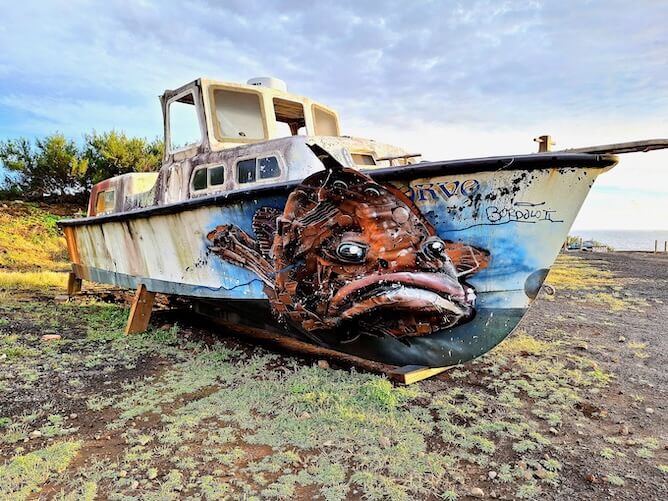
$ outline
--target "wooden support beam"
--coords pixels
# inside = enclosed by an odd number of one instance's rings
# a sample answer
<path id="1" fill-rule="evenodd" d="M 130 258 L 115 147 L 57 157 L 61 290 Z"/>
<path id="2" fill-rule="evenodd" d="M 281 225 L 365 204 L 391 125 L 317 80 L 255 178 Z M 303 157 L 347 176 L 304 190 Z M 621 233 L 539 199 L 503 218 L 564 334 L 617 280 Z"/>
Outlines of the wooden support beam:
<path id="1" fill-rule="evenodd" d="M 207 315 L 201 314 L 214 323 L 227 329 L 232 333 L 246 337 L 250 337 L 271 343 L 284 349 L 305 355 L 333 359 L 359 367 L 372 372 L 389 374 L 396 366 L 386 364 L 366 359 L 360 357 L 310 343 L 304 342 L 296 339 L 276 332 L 243 325 Z"/>
<path id="2" fill-rule="evenodd" d="M 144 332 L 147 330 L 156 293 L 148 291 L 144 284 L 140 284 L 136 292 L 131 308 L 125 332 L 126 335 L 135 333 Z"/>
<path id="3" fill-rule="evenodd" d="M 80 292 L 82 288 L 82 279 L 77 277 L 77 276 L 74 272 L 70 272 L 68 277 L 67 294 L 70 297 Z"/>
<path id="4" fill-rule="evenodd" d="M 399 367 L 367 359 L 353 355 L 299 340 L 276 332 L 243 325 L 205 314 L 199 314 L 216 324 L 227 329 L 233 333 L 243 336 L 249 337 L 268 342 L 280 347 L 300 354 L 325 358 L 349 364 L 372 372 L 385 374 L 391 379 L 404 384 L 410 384 L 440 374 L 451 367 L 430 368 L 419 366 L 409 366 Z"/>
<path id="5" fill-rule="evenodd" d="M 400 367 L 390 372 L 389 375 L 392 379 L 407 385 L 438 375 L 453 367 L 429 367 L 413 365 L 408 365 L 406 366 Z"/>

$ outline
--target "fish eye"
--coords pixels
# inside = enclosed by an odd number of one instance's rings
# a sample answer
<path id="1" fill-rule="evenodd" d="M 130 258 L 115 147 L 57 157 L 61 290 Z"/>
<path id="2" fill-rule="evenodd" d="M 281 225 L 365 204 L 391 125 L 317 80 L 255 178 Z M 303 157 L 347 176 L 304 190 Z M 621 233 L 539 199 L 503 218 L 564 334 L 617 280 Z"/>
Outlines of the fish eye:
<path id="1" fill-rule="evenodd" d="M 367 248 L 365 245 L 355 242 L 341 242 L 336 249 L 336 254 L 338 258 L 345 262 L 358 263 L 363 262 L 367 253 Z"/>
<path id="2" fill-rule="evenodd" d="M 375 196 L 380 196 L 381 194 L 380 190 L 374 187 L 368 187 L 364 189 L 364 193 L 368 195 Z"/>
<path id="3" fill-rule="evenodd" d="M 336 180 L 332 183 L 332 187 L 335 189 L 343 190 L 347 190 L 348 188 L 348 184 L 341 180 Z"/>
<path id="4" fill-rule="evenodd" d="M 446 247 L 444 242 L 440 238 L 436 237 L 432 237 L 424 243 L 422 249 L 424 253 L 427 257 L 438 259 L 447 259 L 448 257 L 445 251 Z"/>

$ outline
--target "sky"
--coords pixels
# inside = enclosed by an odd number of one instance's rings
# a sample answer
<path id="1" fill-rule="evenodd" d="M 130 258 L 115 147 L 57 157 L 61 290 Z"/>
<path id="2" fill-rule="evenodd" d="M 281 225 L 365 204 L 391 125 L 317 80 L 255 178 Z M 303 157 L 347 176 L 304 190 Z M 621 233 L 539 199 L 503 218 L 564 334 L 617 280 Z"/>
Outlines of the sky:
<path id="1" fill-rule="evenodd" d="M 556 149 L 668 136 L 668 4 L 665 0 L 441 1 L 267 1 L 249 0 L 203 1 L 62 1 L 0 0 L 0 140 L 18 137 L 39 137 L 58 131 L 78 141 L 89 131 L 121 130 L 131 135 L 153 138 L 163 134 L 158 94 L 199 77 L 241 82 L 256 76 L 273 76 L 286 80 L 289 90 L 331 105 L 340 112 L 343 132 L 396 144 L 432 160 L 528 153 L 537 150 L 532 138 L 547 133 L 556 138 Z M 598 179 L 574 226 L 578 229 L 668 229 L 668 151 L 623 155 L 618 166 Z"/>

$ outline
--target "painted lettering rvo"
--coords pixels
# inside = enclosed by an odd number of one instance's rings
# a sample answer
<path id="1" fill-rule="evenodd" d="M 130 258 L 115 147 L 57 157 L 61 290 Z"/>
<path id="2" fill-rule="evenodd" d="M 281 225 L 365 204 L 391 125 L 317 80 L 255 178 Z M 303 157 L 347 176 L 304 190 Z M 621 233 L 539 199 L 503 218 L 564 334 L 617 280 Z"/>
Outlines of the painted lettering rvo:
<path id="1" fill-rule="evenodd" d="M 472 195 L 479 191 L 480 187 L 480 182 L 474 179 L 470 179 L 462 182 L 457 180 L 444 182 L 417 184 L 413 186 L 409 186 L 406 195 L 413 201 L 423 201 L 434 200 L 440 197 L 447 200 L 456 195 L 462 195 L 467 197 Z"/>

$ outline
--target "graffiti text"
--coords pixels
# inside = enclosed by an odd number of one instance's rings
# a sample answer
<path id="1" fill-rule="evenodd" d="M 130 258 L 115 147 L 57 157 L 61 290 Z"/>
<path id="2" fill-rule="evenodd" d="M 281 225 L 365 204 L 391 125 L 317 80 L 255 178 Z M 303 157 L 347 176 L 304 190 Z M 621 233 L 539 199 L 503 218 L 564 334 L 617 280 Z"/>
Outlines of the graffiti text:
<path id="1" fill-rule="evenodd" d="M 557 219 L 556 210 L 551 210 L 543 207 L 545 202 L 536 204 L 525 202 L 515 202 L 512 206 L 504 207 L 490 206 L 486 208 L 486 216 L 490 223 L 495 224 L 502 224 L 511 222 L 528 223 L 533 223 L 545 221 L 550 222 L 563 222 L 563 220 Z"/>

